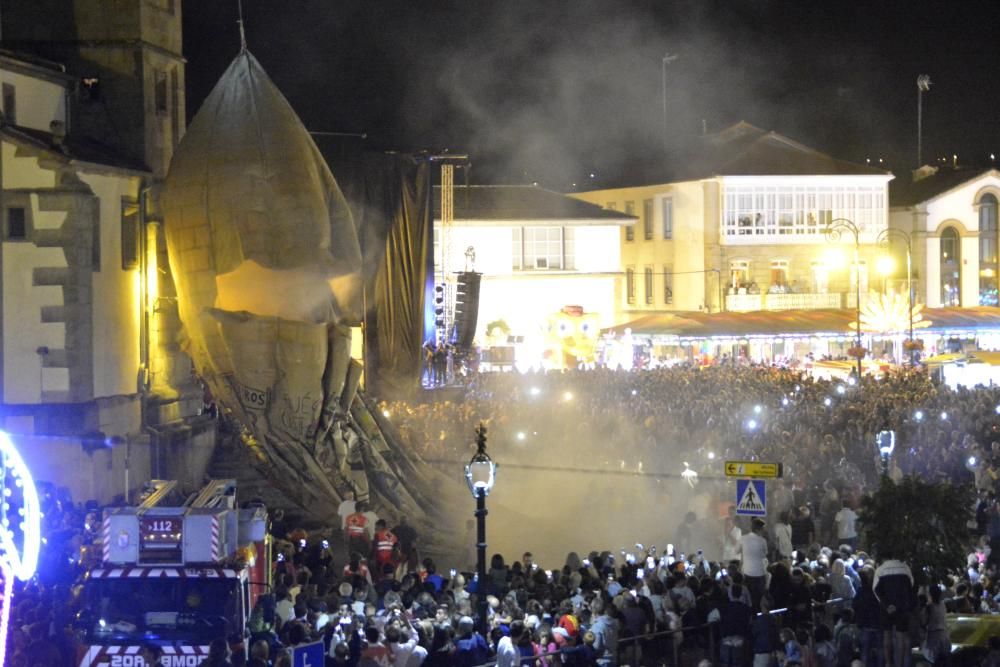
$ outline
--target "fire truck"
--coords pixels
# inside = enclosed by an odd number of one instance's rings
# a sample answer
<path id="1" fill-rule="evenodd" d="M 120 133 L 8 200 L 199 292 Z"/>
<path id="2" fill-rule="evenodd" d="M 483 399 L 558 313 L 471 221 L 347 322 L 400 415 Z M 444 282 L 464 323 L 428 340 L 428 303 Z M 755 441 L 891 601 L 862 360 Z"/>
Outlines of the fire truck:
<path id="1" fill-rule="evenodd" d="M 202 489 L 184 499 L 178 494 L 177 481 L 154 480 L 146 486 L 136 505 L 105 510 L 99 562 L 84 575 L 79 600 L 80 610 L 76 617 L 78 667 L 148 667 L 139 653 L 145 645 L 153 644 L 163 648 L 163 667 L 192 667 L 206 659 L 210 643 L 217 638 L 247 637 L 250 614 L 260 599 L 270 593 L 270 549 L 265 507 L 239 508 L 236 503 L 236 480 L 213 480 Z"/>

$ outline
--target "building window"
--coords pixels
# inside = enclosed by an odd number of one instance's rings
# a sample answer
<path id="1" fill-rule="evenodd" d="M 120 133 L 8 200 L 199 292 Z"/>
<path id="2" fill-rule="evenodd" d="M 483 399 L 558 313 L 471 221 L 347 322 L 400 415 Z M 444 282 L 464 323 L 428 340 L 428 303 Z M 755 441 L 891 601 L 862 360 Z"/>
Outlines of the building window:
<path id="1" fill-rule="evenodd" d="M 784 186 L 738 185 L 726 187 L 723 199 L 722 234 L 733 242 L 766 242 L 778 240 L 784 243 L 797 243 L 809 240 L 820 240 L 824 229 L 833 218 L 846 218 L 854 221 L 863 232 L 873 235 L 884 225 L 886 211 L 885 190 L 883 185 L 831 186 Z"/>
<path id="2" fill-rule="evenodd" d="M 750 285 L 750 262 L 747 260 L 735 260 L 730 262 L 730 287 L 735 291 L 748 288 Z"/>
<path id="3" fill-rule="evenodd" d="M 5 235 L 5 240 L 16 241 L 23 241 L 28 239 L 28 226 L 26 210 L 24 207 L 10 207 L 6 209 L 7 215 Z"/>
<path id="4" fill-rule="evenodd" d="M 168 109 L 167 80 L 167 72 L 160 70 L 155 70 L 154 75 L 155 79 L 154 86 L 154 100 L 155 110 L 157 114 L 166 115 Z"/>
<path id="5" fill-rule="evenodd" d="M 979 203 L 979 266 L 980 270 L 979 291 L 979 305 L 990 306 L 998 306 L 998 298 L 998 200 L 993 194 L 987 193 L 982 196 Z"/>
<path id="6" fill-rule="evenodd" d="M 526 227 L 522 228 L 514 228 L 512 234 L 512 265 L 515 270 L 572 270 L 575 266 L 575 237 L 573 228 L 551 227 Z"/>
<path id="7" fill-rule="evenodd" d="M 170 69 L 170 113 L 171 131 L 170 144 L 171 148 L 175 148 L 181 138 L 180 121 L 181 117 L 178 68 L 174 67 Z"/>
<path id="8" fill-rule="evenodd" d="M 644 240 L 653 240 L 653 199 L 647 199 L 643 201 L 643 220 Z"/>
<path id="9" fill-rule="evenodd" d="M 631 305 L 635 303 L 635 282 L 634 269 L 630 267 L 626 269 L 626 302 Z"/>
<path id="10" fill-rule="evenodd" d="M 8 124 L 13 125 L 17 125 L 17 112 L 16 89 L 14 85 L 9 83 L 2 83 L 2 98 L 4 121 Z"/>
<path id="11" fill-rule="evenodd" d="M 663 267 L 664 275 L 664 288 L 663 299 L 665 305 L 671 305 L 673 302 L 673 268 L 669 264 Z"/>
<path id="12" fill-rule="evenodd" d="M 828 293 L 829 283 L 829 269 L 825 261 L 815 261 L 811 263 L 813 282 L 813 291 L 817 294 L 824 294 Z"/>
<path id="13" fill-rule="evenodd" d="M 123 270 L 132 270 L 138 268 L 140 261 L 140 237 L 139 210 L 135 200 L 124 198 L 121 201 L 121 258 Z"/>
<path id="14" fill-rule="evenodd" d="M 663 218 L 662 222 L 663 240 L 672 240 L 673 236 L 673 209 L 672 198 L 664 198 L 662 201 L 662 214 Z"/>
<path id="15" fill-rule="evenodd" d="M 960 238 L 957 231 L 954 227 L 947 227 L 942 233 L 940 239 L 940 262 L 941 306 L 960 306 L 960 293 L 961 277 L 960 258 Z"/>
<path id="16" fill-rule="evenodd" d="M 646 267 L 644 271 L 644 293 L 645 303 L 651 306 L 654 302 L 654 276 L 652 267 Z"/>
<path id="17" fill-rule="evenodd" d="M 635 230 L 633 224 L 629 224 L 625 229 L 625 240 L 628 242 L 634 241 Z M 624 205 L 624 214 L 631 216 L 635 216 L 635 203 L 632 201 L 626 201 Z"/>
<path id="18" fill-rule="evenodd" d="M 788 286 L 788 282 L 789 264 L 788 260 L 780 259 L 776 259 L 770 261 L 770 290 L 776 292 L 782 292 L 786 290 Z"/>

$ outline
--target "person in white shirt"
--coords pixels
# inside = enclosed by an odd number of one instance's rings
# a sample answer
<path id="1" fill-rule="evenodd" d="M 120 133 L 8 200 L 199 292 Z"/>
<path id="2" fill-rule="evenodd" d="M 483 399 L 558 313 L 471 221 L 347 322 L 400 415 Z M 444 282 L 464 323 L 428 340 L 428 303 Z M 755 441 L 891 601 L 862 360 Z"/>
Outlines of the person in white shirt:
<path id="1" fill-rule="evenodd" d="M 834 521 L 836 525 L 838 542 L 841 544 L 846 544 L 850 546 L 852 550 L 856 548 L 857 542 L 856 522 L 857 516 L 855 512 L 851 509 L 845 500 L 843 506 L 834 517 Z"/>
<path id="2" fill-rule="evenodd" d="M 735 516 L 727 516 L 723 522 L 723 538 L 722 563 L 726 564 L 739 559 L 740 547 L 742 536 L 742 530 L 736 525 Z"/>
<path id="3" fill-rule="evenodd" d="M 278 600 L 275 606 L 275 614 L 280 620 L 282 625 L 294 619 L 294 604 L 286 588 L 278 593 Z"/>
<path id="4" fill-rule="evenodd" d="M 404 613 L 397 609 L 393 609 L 389 614 L 390 619 L 385 628 L 385 643 L 394 666 L 401 667 L 408 667 L 418 643 L 417 633 L 409 623 Z M 426 658 L 426 650 L 422 653 Z"/>
<path id="5" fill-rule="evenodd" d="M 497 645 L 496 660 L 496 667 L 518 667 L 520 663 L 520 654 L 516 644 L 521 638 L 525 630 L 524 622 L 520 620 L 515 620 L 510 625 L 510 634 L 501 638 Z"/>
<path id="6" fill-rule="evenodd" d="M 763 535 L 765 524 L 761 519 L 754 518 L 751 525 L 751 532 L 741 537 L 740 549 L 742 558 L 741 569 L 744 576 L 745 583 L 750 592 L 755 611 L 759 606 L 760 600 L 766 591 L 767 541 Z"/>
<path id="7" fill-rule="evenodd" d="M 354 513 L 356 509 L 356 503 L 353 497 L 353 493 L 351 493 L 339 504 L 337 512 L 341 521 L 341 531 L 346 527 L 346 521 L 347 517 Z"/>
<path id="8" fill-rule="evenodd" d="M 789 513 L 786 511 L 781 513 L 778 522 L 774 525 L 773 536 L 776 551 L 779 559 L 784 560 L 790 560 L 793 552 L 792 529 L 790 522 Z"/>

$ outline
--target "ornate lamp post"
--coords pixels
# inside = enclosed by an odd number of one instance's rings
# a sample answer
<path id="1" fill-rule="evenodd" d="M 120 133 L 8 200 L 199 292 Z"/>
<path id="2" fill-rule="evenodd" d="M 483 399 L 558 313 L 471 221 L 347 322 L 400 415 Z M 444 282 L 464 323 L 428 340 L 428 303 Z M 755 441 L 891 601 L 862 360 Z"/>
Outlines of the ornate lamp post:
<path id="1" fill-rule="evenodd" d="M 477 610 L 479 629 L 484 635 L 488 636 L 487 615 L 488 603 L 486 597 L 487 578 L 486 569 L 486 534 L 485 523 L 487 512 L 485 499 L 494 485 L 497 466 L 486 452 L 486 427 L 481 423 L 476 430 L 477 440 L 477 451 L 465 468 L 465 474 L 469 489 L 476 501 L 477 537 L 477 570 L 478 580 L 476 588 L 477 596 Z"/>
<path id="2" fill-rule="evenodd" d="M 838 242 L 845 231 L 853 236 L 854 244 L 854 262 L 856 297 L 856 323 L 856 331 L 855 350 L 857 358 L 857 371 L 859 386 L 861 386 L 863 371 L 862 365 L 863 351 L 861 339 L 860 258 L 860 228 L 852 221 L 845 218 L 836 218 L 828 222 L 822 233 L 827 234 L 827 241 Z"/>
<path id="3" fill-rule="evenodd" d="M 913 335 L 914 326 L 913 315 L 912 267 L 911 262 L 912 247 L 910 235 L 904 231 L 892 228 L 886 228 L 879 233 L 876 240 L 880 247 L 888 248 L 890 239 L 894 236 L 900 239 L 905 243 L 906 251 L 907 288 L 908 298 L 908 321 L 909 325 L 908 336 L 911 366 L 915 363 L 914 360 L 916 350 Z"/>
<path id="4" fill-rule="evenodd" d="M 890 459 L 895 447 L 895 432 L 890 430 L 878 432 L 875 441 L 875 445 L 879 455 L 882 469 L 881 470 L 883 477 L 888 477 Z"/>

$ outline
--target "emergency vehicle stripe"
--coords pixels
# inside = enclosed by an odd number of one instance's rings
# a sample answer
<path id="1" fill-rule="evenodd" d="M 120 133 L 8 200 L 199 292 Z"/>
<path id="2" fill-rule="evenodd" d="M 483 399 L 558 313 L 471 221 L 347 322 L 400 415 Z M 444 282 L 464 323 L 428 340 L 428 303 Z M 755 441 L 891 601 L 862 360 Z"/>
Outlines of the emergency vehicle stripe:
<path id="1" fill-rule="evenodd" d="M 163 576 L 164 572 L 163 568 L 154 568 L 149 571 L 148 576 L 151 577 L 158 577 Z"/>
<path id="2" fill-rule="evenodd" d="M 120 646 L 109 646 L 107 649 L 107 653 L 111 655 L 115 655 L 119 653 L 120 652 L 122 647 Z"/>
<path id="3" fill-rule="evenodd" d="M 139 653 L 140 647 L 138 646 L 131 646 L 126 649 L 125 653 L 130 655 Z"/>
<path id="4" fill-rule="evenodd" d="M 127 576 L 132 578 L 142 577 L 145 571 L 136 569 L 132 569 L 128 571 Z"/>
<path id="5" fill-rule="evenodd" d="M 194 648 L 190 646 L 185 645 L 180 647 L 181 651 L 185 654 L 194 654 L 195 652 Z"/>
<path id="6" fill-rule="evenodd" d="M 211 540 L 211 553 L 214 560 L 219 560 L 219 524 L 218 515 L 212 517 Z"/>
<path id="7" fill-rule="evenodd" d="M 103 560 L 106 561 L 110 559 L 110 516 L 106 516 L 103 521 L 102 532 L 102 544 Z"/>

